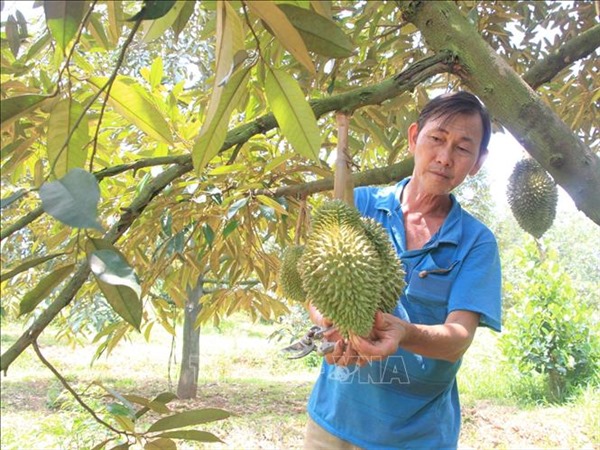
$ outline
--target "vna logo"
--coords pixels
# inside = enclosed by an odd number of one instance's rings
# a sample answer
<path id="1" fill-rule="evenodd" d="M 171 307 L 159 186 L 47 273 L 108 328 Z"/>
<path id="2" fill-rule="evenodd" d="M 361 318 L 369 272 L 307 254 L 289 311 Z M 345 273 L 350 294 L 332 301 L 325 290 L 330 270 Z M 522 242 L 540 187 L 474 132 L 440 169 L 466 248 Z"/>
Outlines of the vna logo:
<path id="1" fill-rule="evenodd" d="M 391 356 L 383 361 L 371 361 L 362 367 L 356 365 L 347 367 L 338 366 L 334 366 L 328 376 L 329 379 L 342 383 L 377 384 L 409 384 L 410 382 L 404 360 L 402 356 Z"/>

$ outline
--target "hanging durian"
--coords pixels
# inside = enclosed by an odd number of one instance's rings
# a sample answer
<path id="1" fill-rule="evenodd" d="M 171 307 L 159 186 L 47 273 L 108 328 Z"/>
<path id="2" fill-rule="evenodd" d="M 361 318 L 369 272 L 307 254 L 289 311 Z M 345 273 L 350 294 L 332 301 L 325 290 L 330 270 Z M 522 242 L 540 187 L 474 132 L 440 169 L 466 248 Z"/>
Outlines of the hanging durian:
<path id="1" fill-rule="evenodd" d="M 319 311 L 333 322 L 342 335 L 346 336 L 350 333 L 361 335 L 367 335 L 372 327 L 374 316 L 378 306 L 379 296 L 375 294 L 381 286 L 381 264 L 379 256 L 363 231 L 347 224 L 329 223 L 308 239 L 304 254 L 300 261 L 299 271 L 308 297 Z"/>
<path id="2" fill-rule="evenodd" d="M 402 264 L 391 242 L 387 232 L 380 223 L 371 218 L 363 218 L 363 225 L 369 239 L 377 251 L 381 260 L 382 275 L 381 297 L 378 308 L 385 312 L 392 313 L 397 305 L 398 300 L 404 288 L 405 284 L 404 280 L 405 274 Z"/>
<path id="3" fill-rule="evenodd" d="M 281 289 L 284 295 L 291 300 L 299 302 L 303 302 L 306 301 L 306 293 L 302 286 L 302 281 L 298 269 L 298 262 L 304 251 L 304 246 L 297 245 L 286 248 L 283 254 L 278 278 Z"/>
<path id="4" fill-rule="evenodd" d="M 530 159 L 524 159 L 517 163 L 510 177 L 507 192 L 508 201 L 514 216 L 522 229 L 538 239 L 550 228 L 555 217 L 558 194 L 556 183 L 537 161 Z"/>
<path id="5" fill-rule="evenodd" d="M 313 219 L 313 227 L 302 252 L 292 247 L 284 256 L 280 278 L 283 292 L 292 300 L 299 288 L 290 288 L 293 270 L 290 266 L 294 259 L 291 254 L 302 254 L 297 261 L 297 271 L 300 276 L 302 289 L 307 297 L 324 316 L 331 320 L 343 336 L 347 336 L 351 333 L 363 336 L 368 334 L 372 328 L 375 313 L 378 309 L 387 312 L 393 312 L 404 287 L 404 271 L 386 232 L 380 224 L 371 219 L 363 219 L 356 209 L 339 200 L 324 202 L 315 212 Z"/>
<path id="6" fill-rule="evenodd" d="M 325 201 L 317 208 L 312 218 L 312 228 L 314 233 L 322 227 L 332 223 L 342 224 L 343 223 L 359 229 L 361 226 L 361 216 L 357 209 L 348 205 L 343 200 L 337 199 Z"/>

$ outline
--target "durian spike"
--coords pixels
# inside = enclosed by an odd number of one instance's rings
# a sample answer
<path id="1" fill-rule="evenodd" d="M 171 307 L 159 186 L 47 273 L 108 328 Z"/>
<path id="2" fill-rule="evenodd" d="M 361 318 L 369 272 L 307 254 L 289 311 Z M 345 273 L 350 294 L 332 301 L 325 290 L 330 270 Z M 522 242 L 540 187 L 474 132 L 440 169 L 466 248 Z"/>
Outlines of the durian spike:
<path id="1" fill-rule="evenodd" d="M 348 133 L 349 129 L 350 115 L 339 110 L 336 115 L 336 119 L 338 131 L 338 136 L 336 162 L 334 181 L 334 198 L 342 200 L 350 206 L 354 206 L 353 183 L 351 175 L 351 159 L 348 152 Z"/>

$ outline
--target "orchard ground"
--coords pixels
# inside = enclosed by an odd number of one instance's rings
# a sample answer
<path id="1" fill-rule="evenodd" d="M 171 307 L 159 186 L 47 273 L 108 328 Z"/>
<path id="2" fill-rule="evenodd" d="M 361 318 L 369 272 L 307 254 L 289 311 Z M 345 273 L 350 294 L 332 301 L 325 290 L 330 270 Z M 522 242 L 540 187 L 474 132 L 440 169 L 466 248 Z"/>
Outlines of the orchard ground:
<path id="1" fill-rule="evenodd" d="M 278 351 L 286 343 L 268 340 L 278 324 L 254 323 L 242 316 L 236 316 L 221 323 L 220 328 L 203 326 L 200 344 L 200 379 L 197 399 L 172 401 L 168 406 L 174 411 L 210 407 L 224 408 L 236 416 L 196 428 L 216 434 L 224 443 L 200 444 L 178 441 L 179 449 L 290 449 L 301 448 L 306 420 L 305 406 L 313 382 L 319 371 L 317 358 L 292 361 L 284 359 Z M 600 448 L 600 424 L 597 407 L 600 402 L 600 390 L 588 388 L 566 405 L 549 405 L 541 400 L 541 382 L 524 381 L 504 365 L 496 344 L 497 335 L 481 328 L 473 345 L 465 357 L 459 380 L 463 413 L 463 426 L 460 442 L 461 449 Z M 105 430 L 77 405 L 47 368 L 40 363 L 32 349 L 28 349 L 9 369 L 7 375 L 2 377 L 1 404 L 1 447 L 5 450 L 80 449 L 91 448 L 102 440 Z M 120 345 L 107 357 L 103 356 L 90 366 L 96 347 L 90 344 L 73 348 L 55 339 L 55 330 L 47 330 L 40 341 L 41 351 L 101 416 L 110 398 L 93 381 L 99 381 L 122 394 L 137 394 L 150 398 L 162 392 L 176 390 L 179 356 L 176 363 L 169 364 L 170 355 L 180 354 L 181 345 L 178 341 L 172 354 L 172 336 L 155 328 L 149 343 L 138 335 Z M 13 324 L 2 324 L 2 352 L 17 338 L 21 329 Z"/>

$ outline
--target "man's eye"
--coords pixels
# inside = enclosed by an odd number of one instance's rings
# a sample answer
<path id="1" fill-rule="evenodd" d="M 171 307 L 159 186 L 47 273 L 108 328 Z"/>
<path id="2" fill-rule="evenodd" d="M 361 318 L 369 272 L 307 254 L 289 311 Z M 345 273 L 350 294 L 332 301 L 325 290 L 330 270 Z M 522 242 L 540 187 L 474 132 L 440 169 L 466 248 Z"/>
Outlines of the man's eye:
<path id="1" fill-rule="evenodd" d="M 436 136 L 430 136 L 430 137 L 434 142 L 438 142 L 442 140 L 438 137 Z"/>

